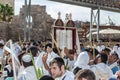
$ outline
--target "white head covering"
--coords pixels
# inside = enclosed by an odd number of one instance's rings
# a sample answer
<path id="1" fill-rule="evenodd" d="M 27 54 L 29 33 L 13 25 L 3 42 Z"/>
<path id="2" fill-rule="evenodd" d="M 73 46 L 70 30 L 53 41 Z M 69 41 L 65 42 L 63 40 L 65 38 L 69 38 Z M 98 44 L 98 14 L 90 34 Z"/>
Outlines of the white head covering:
<path id="1" fill-rule="evenodd" d="M 113 46 L 113 51 L 117 52 L 118 48 L 118 46 Z"/>
<path id="2" fill-rule="evenodd" d="M 116 46 L 114 46 L 112 52 L 116 52 L 118 55 L 120 59 L 120 47 Z"/>
<path id="3" fill-rule="evenodd" d="M 24 56 L 23 54 L 22 60 L 25 62 L 30 62 L 32 60 L 30 55 L 29 54 L 25 54 Z"/>
<path id="4" fill-rule="evenodd" d="M 79 55 L 75 64 L 75 67 L 78 67 L 84 69 L 89 69 L 91 67 L 88 65 L 90 58 L 89 60 L 89 56 L 87 52 L 85 50 L 83 53 L 82 51 Z"/>
<path id="5" fill-rule="evenodd" d="M 102 63 L 99 63 L 91 67 L 91 70 L 95 73 L 96 77 L 96 80 L 98 80 L 102 78 L 109 79 L 113 74 L 111 70 L 106 64 Z"/>

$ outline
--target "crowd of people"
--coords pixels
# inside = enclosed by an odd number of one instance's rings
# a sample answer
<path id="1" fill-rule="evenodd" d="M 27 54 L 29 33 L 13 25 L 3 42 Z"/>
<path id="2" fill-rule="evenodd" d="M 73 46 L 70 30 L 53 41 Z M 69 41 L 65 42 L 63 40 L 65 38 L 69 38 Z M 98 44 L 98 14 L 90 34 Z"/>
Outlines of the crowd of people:
<path id="1" fill-rule="evenodd" d="M 4 41 L 0 41 L 0 70 L 1 68 L 0 75 L 0 80 L 14 80 L 16 79 L 14 77 L 16 72 L 17 80 L 119 80 L 120 78 L 120 49 L 119 44 L 116 44 L 112 47 L 105 46 L 100 43 L 96 44 L 95 48 L 85 47 L 84 44 L 80 44 L 80 48 L 81 52 L 79 54 L 76 46 L 74 49 L 69 49 L 66 47 L 62 48 L 64 49 L 53 48 L 53 46 L 51 42 L 47 42 L 46 44 L 42 44 L 41 42 L 37 42 L 33 41 L 29 42 L 25 42 L 21 44 L 18 43 L 20 42 L 14 42 L 15 49 L 17 57 L 20 63 L 20 65 L 15 67 L 16 71 L 15 73 L 14 74 L 13 61 L 12 54 L 8 51 L 4 49 L 5 44 Z M 38 72 L 39 70 L 39 74 Z"/>

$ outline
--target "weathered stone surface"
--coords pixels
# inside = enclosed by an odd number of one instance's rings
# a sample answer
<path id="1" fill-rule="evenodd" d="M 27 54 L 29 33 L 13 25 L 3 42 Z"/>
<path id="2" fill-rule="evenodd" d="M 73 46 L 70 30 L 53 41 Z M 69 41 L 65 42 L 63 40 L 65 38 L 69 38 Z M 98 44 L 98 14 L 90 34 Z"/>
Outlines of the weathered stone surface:
<path id="1" fill-rule="evenodd" d="M 46 13 L 46 6 L 32 5 L 31 8 L 31 13 L 30 13 L 33 19 L 32 27 L 30 31 L 32 32 L 30 32 L 31 34 L 31 39 L 36 40 L 44 40 L 50 38 L 51 38 L 49 33 L 51 28 L 52 23 L 53 25 L 54 20 L 51 16 Z M 20 10 L 20 14 L 16 16 L 14 16 L 12 22 L 10 23 L 0 23 L 0 34 L 1 32 L 0 37 L 1 37 L 5 39 L 9 39 L 10 38 L 16 40 L 20 39 L 19 38 L 19 35 L 23 41 L 24 35 L 25 19 L 25 7 L 23 6 Z"/>

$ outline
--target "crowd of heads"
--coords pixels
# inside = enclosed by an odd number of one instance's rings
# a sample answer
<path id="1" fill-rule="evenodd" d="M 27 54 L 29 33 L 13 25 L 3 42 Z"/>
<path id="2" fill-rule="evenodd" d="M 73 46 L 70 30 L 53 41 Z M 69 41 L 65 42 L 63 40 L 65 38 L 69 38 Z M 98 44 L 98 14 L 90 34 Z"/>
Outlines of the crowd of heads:
<path id="1" fill-rule="evenodd" d="M 120 49 L 118 44 L 117 44 L 113 47 L 112 48 L 107 46 L 101 45 L 100 43 L 93 47 L 86 47 L 82 44 L 80 44 L 81 48 L 80 46 L 81 52 L 79 53 L 77 53 L 77 48 L 75 49 L 69 49 L 66 47 L 63 48 L 65 49 L 56 48 L 55 46 L 54 49 L 52 43 L 48 43 L 43 45 L 41 42 L 26 42 L 19 46 L 21 49 L 17 57 L 20 63 L 20 65 L 24 67 L 24 69 L 28 69 L 27 68 L 35 65 L 36 67 L 40 67 L 37 64 L 44 66 L 45 72 L 46 70 L 49 74 L 50 75 L 46 75 L 44 71 L 44 76 L 42 76 L 39 80 L 59 80 L 66 78 L 65 80 L 69 79 L 71 77 L 71 79 L 69 80 L 73 80 L 73 76 L 72 76 L 67 77 L 67 74 L 72 75 L 74 75 L 74 80 L 96 80 L 100 79 L 102 80 L 102 78 L 106 80 L 110 80 L 113 74 L 114 76 L 118 70 L 119 72 L 120 62 Z M 13 72 L 12 58 L 10 52 L 9 52 L 5 50 L 4 52 L 4 56 L 5 56 L 7 61 L 4 61 L 4 70 L 8 72 L 8 77 L 13 77 L 14 73 Z M 9 74 L 8 65 L 12 66 L 11 67 L 12 72 L 10 73 Z M 4 45 L 0 44 L 0 48 L 2 49 Z M 60 51 L 62 55 L 62 57 L 58 52 Z M 41 61 L 41 62 L 39 61 L 40 59 Z M 1 68 L 1 64 L 0 66 Z M 114 67 L 115 65 L 115 69 Z M 105 67 L 105 71 L 104 69 Z M 115 79 L 117 80 L 117 78 Z"/>

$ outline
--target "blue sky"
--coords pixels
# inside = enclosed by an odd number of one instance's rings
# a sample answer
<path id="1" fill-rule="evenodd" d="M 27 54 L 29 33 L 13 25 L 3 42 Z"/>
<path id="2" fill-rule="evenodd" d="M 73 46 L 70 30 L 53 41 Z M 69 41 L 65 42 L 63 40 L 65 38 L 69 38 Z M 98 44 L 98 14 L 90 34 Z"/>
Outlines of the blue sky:
<path id="1" fill-rule="evenodd" d="M 33 4 L 42 5 L 46 5 L 46 9 L 47 13 L 51 15 L 54 19 L 57 19 L 57 14 L 60 10 L 61 14 L 61 17 L 64 21 L 65 19 L 65 14 L 68 13 L 72 13 L 72 19 L 75 20 L 86 21 L 90 21 L 90 11 L 91 9 L 89 8 L 78 6 L 66 4 L 56 2 L 44 0 L 31 0 L 32 5 Z M 109 15 L 110 17 L 112 20 L 112 21 L 118 25 L 120 25 L 120 13 L 118 13 L 107 11 L 102 11 L 101 9 L 100 13 L 101 11 L 100 16 L 100 23 L 103 24 L 104 24 L 109 22 L 108 17 Z M 18 15 L 19 13 L 19 11 L 22 6 L 23 5 L 25 0 L 15 0 L 15 15 Z"/>

